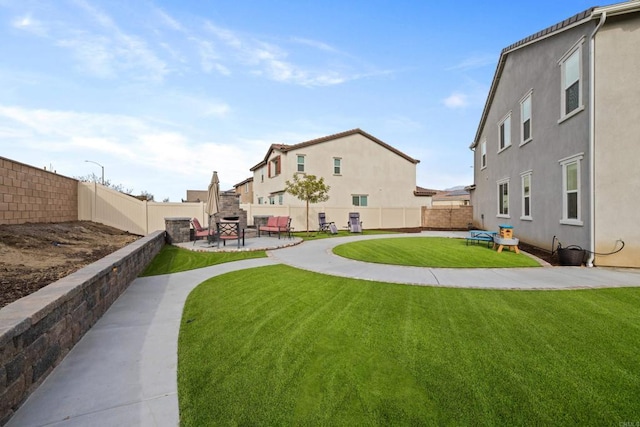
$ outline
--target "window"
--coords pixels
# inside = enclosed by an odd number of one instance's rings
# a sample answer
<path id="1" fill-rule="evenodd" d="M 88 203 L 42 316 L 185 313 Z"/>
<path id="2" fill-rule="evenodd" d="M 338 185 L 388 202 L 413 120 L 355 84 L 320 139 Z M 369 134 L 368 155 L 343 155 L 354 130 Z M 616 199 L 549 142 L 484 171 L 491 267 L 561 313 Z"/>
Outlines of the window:
<path id="1" fill-rule="evenodd" d="M 264 180 L 264 168 L 262 168 L 261 171 L 261 181 L 263 184 Z"/>
<path id="2" fill-rule="evenodd" d="M 352 204 L 355 206 L 361 206 L 366 207 L 368 204 L 368 196 L 366 195 L 353 195 L 352 198 Z"/>
<path id="3" fill-rule="evenodd" d="M 583 109 L 582 102 L 582 82 L 581 50 L 584 39 L 583 37 L 560 61 L 562 88 L 561 100 L 562 104 L 561 108 L 562 116 L 561 120 L 569 117 Z"/>
<path id="4" fill-rule="evenodd" d="M 486 151 L 486 140 L 481 142 L 481 168 L 485 168 L 487 166 Z"/>
<path id="5" fill-rule="evenodd" d="M 499 123 L 499 152 L 507 148 L 511 145 L 511 112 Z"/>
<path id="6" fill-rule="evenodd" d="M 275 205 L 275 197 L 273 196 L 269 196 L 269 204 L 271 205 Z"/>
<path id="7" fill-rule="evenodd" d="M 509 218 L 509 180 L 505 180 L 498 182 L 498 217 L 504 217 Z"/>
<path id="8" fill-rule="evenodd" d="M 521 219 L 526 220 L 532 220 L 531 209 L 531 184 L 532 172 L 528 171 L 521 174 L 522 194 L 522 212 Z"/>
<path id="9" fill-rule="evenodd" d="M 274 157 L 269 163 L 269 177 L 278 176 L 281 172 L 281 157 L 279 156 Z"/>
<path id="10" fill-rule="evenodd" d="M 297 158 L 297 172 L 304 172 L 305 170 L 305 166 L 304 162 L 305 160 L 305 156 L 303 155 L 298 155 Z"/>
<path id="11" fill-rule="evenodd" d="M 521 140 L 520 145 L 523 145 L 532 140 L 531 118 L 532 100 L 532 92 L 530 91 L 523 99 L 521 102 Z"/>
<path id="12" fill-rule="evenodd" d="M 341 158 L 334 158 L 333 161 L 333 165 L 334 175 L 340 175 L 341 173 Z"/>
<path id="13" fill-rule="evenodd" d="M 278 195 L 278 203 L 279 205 L 283 205 L 284 197 L 285 196 L 281 193 L 279 194 Z"/>
<path id="14" fill-rule="evenodd" d="M 249 183 L 245 183 L 245 193 L 249 193 Z"/>
<path id="15" fill-rule="evenodd" d="M 581 206 L 580 180 L 581 161 L 583 158 L 583 154 L 579 154 L 575 156 L 561 160 L 562 172 L 563 180 L 562 184 L 563 194 L 563 210 L 561 223 L 571 225 L 583 225 L 581 218 Z"/>
<path id="16" fill-rule="evenodd" d="M 257 202 L 259 205 L 264 203 L 263 201 L 263 197 L 258 197 Z"/>

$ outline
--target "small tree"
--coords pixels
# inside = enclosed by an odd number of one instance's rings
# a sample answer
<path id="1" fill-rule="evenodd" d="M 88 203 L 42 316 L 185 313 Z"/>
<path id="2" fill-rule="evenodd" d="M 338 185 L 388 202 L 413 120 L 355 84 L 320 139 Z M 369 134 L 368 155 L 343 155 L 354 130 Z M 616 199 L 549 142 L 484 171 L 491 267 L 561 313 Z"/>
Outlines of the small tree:
<path id="1" fill-rule="evenodd" d="M 327 201 L 329 197 L 328 193 L 331 187 L 324 183 L 324 178 L 318 178 L 314 175 L 306 175 L 301 179 L 298 174 L 294 174 L 292 182 L 288 180 L 285 183 L 285 191 L 306 202 L 306 231 L 308 236 L 309 230 L 309 204 Z"/>

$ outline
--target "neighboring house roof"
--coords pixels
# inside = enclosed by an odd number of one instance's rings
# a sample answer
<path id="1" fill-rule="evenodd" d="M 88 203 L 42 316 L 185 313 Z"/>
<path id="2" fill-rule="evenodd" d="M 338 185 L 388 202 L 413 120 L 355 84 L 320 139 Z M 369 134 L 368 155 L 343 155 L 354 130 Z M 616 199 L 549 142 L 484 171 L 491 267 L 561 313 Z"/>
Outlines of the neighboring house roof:
<path id="1" fill-rule="evenodd" d="M 487 99 L 476 134 L 474 141 L 469 148 L 473 149 L 479 144 L 480 136 L 486 120 L 498 85 L 505 65 L 507 55 L 514 51 L 552 36 L 582 24 L 591 20 L 599 19 L 603 16 L 612 16 L 636 12 L 640 12 L 640 0 L 632 0 L 602 7 L 592 7 L 581 12 L 525 38 L 504 48 L 501 52 L 494 76 Z"/>
<path id="2" fill-rule="evenodd" d="M 239 183 L 234 185 L 234 188 L 238 187 L 250 182 L 253 182 L 254 178 L 252 177 L 250 177 Z"/>
<path id="3" fill-rule="evenodd" d="M 427 188 L 424 188 L 416 186 L 416 188 L 414 192 L 413 193 L 414 196 L 423 197 L 430 197 L 437 193 L 437 191 L 435 190 L 431 190 Z"/>
<path id="4" fill-rule="evenodd" d="M 433 197 L 433 201 L 459 201 L 470 200 L 470 195 L 469 191 L 465 189 L 466 190 L 438 191 Z"/>
<path id="5" fill-rule="evenodd" d="M 253 171 L 267 164 L 269 157 L 274 150 L 277 150 L 285 153 L 294 150 L 349 136 L 359 134 L 375 142 L 394 153 L 404 158 L 410 162 L 416 164 L 420 162 L 420 160 L 415 159 L 405 154 L 398 150 L 375 137 L 365 132 L 358 128 L 331 135 L 292 145 L 280 144 L 272 144 L 263 160 L 249 170 Z"/>
<path id="6" fill-rule="evenodd" d="M 434 196 L 437 192 L 437 190 L 428 189 L 417 186 L 416 185 L 416 190 L 414 191 L 414 195 L 417 196 Z"/>

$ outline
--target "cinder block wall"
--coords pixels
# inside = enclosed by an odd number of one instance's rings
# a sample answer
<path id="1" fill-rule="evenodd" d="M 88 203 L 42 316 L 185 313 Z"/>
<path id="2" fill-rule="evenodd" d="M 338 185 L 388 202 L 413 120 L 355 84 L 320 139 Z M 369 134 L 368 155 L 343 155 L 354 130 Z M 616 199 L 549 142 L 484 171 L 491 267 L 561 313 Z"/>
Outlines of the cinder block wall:
<path id="1" fill-rule="evenodd" d="M 71 349 L 98 320 L 150 262 L 161 249 L 165 241 L 165 231 L 157 231 L 47 286 L 0 309 L 0 426 L 6 424 L 16 410 L 62 360 Z"/>
<path id="2" fill-rule="evenodd" d="M 78 220 L 78 181 L 70 178 L 4 158 L 0 156 L 0 224 L 18 224 L 30 222 L 62 222 Z"/>
<path id="3" fill-rule="evenodd" d="M 468 224 L 472 222 L 473 206 L 434 206 L 430 208 L 423 207 L 422 212 L 422 227 L 433 229 L 460 230 L 462 229 L 467 230 Z"/>

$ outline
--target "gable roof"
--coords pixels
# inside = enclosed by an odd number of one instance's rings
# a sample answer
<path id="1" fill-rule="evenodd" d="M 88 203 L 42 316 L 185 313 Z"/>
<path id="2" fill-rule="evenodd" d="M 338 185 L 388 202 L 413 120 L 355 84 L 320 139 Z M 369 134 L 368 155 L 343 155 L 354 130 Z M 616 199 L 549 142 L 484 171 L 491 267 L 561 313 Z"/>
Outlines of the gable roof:
<path id="1" fill-rule="evenodd" d="M 434 190 L 425 188 L 418 186 L 416 186 L 416 190 L 414 191 L 414 195 L 417 196 L 434 196 L 437 192 L 437 190 Z"/>
<path id="2" fill-rule="evenodd" d="M 249 170 L 254 171 L 260 167 L 264 166 L 267 162 L 271 153 L 275 150 L 285 153 L 294 150 L 342 138 L 353 135 L 359 134 L 369 139 L 412 163 L 416 164 L 420 162 L 420 160 L 414 159 L 377 138 L 369 134 L 358 128 L 346 131 L 307 141 L 292 145 L 280 144 L 272 144 L 263 160 L 251 168 Z"/>
<path id="3" fill-rule="evenodd" d="M 469 148 L 473 149 L 478 145 L 481 133 L 488 115 L 489 110 L 492 103 L 506 62 L 506 58 L 509 53 L 552 36 L 586 22 L 592 19 L 592 13 L 595 8 L 594 6 L 556 24 L 546 28 L 504 48 L 501 52 L 496 69 L 478 127 L 474 141 Z"/>
<path id="4" fill-rule="evenodd" d="M 241 182 L 234 185 L 233 187 L 235 188 L 243 185 L 250 182 L 253 182 L 254 178 L 253 177 L 249 177 Z"/>
<path id="5" fill-rule="evenodd" d="M 542 30 L 504 48 L 501 52 L 494 76 L 478 127 L 474 141 L 469 148 L 473 149 L 478 145 L 481 132 L 483 128 L 499 82 L 506 60 L 507 55 L 516 50 L 537 42 L 592 20 L 604 17 L 632 13 L 640 11 L 640 0 L 631 0 L 602 7 L 591 7 L 556 24 Z"/>

